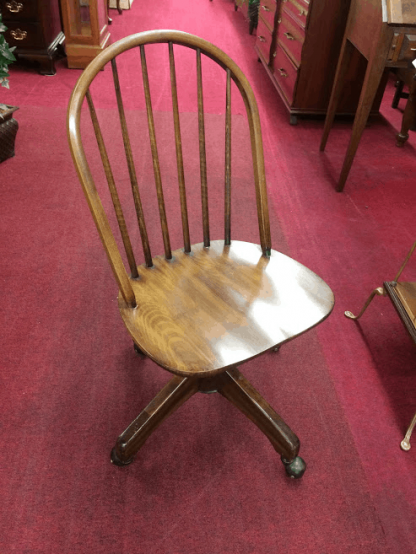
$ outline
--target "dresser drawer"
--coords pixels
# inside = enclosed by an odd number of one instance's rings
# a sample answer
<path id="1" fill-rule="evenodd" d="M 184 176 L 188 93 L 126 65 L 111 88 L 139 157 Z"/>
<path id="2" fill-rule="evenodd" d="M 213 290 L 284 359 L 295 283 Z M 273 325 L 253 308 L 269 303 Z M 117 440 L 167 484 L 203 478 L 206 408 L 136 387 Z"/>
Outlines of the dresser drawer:
<path id="1" fill-rule="evenodd" d="M 416 57 L 416 34 L 411 34 L 405 33 L 395 32 L 393 38 L 388 56 L 388 61 L 392 62 L 403 61 L 413 61 Z"/>
<path id="2" fill-rule="evenodd" d="M 274 21 L 277 4 L 276 0 L 261 0 L 259 11 L 259 13 L 265 22 L 269 25 L 270 29 L 274 29 Z"/>
<path id="3" fill-rule="evenodd" d="M 297 66 L 300 66 L 302 47 L 303 47 L 304 37 L 301 31 L 289 16 L 286 15 L 285 11 L 282 11 L 280 23 L 277 28 L 277 38 L 278 42 L 286 51 Z"/>
<path id="4" fill-rule="evenodd" d="M 8 29 L 5 34 L 5 38 L 10 46 L 15 46 L 19 49 L 38 48 L 42 48 L 44 45 L 44 40 L 42 30 L 39 24 L 33 23 L 28 23 L 23 21 L 21 22 L 8 22 Z"/>
<path id="5" fill-rule="evenodd" d="M 310 5 L 302 0 L 283 0 L 284 9 L 291 13 L 301 26 L 303 28 L 307 27 L 306 26 L 307 17 L 309 6 Z"/>
<path id="6" fill-rule="evenodd" d="M 273 74 L 277 81 L 289 104 L 292 104 L 294 91 L 298 71 L 281 47 L 277 44 L 275 53 L 273 54 L 274 60 L 274 65 Z"/>
<path id="7" fill-rule="evenodd" d="M 0 0 L 0 10 L 3 16 L 3 20 L 8 27 L 8 22 L 14 21 L 31 20 L 36 20 L 37 14 L 36 2 L 32 0 Z"/>
<path id="8" fill-rule="evenodd" d="M 405 34 L 403 38 L 402 46 L 400 51 L 399 60 L 403 60 L 412 61 L 416 58 L 416 34 Z"/>
<path id="9" fill-rule="evenodd" d="M 270 59 L 270 51 L 272 39 L 272 34 L 266 24 L 260 15 L 258 23 L 256 43 L 257 47 L 260 51 L 267 63 L 269 63 Z"/>

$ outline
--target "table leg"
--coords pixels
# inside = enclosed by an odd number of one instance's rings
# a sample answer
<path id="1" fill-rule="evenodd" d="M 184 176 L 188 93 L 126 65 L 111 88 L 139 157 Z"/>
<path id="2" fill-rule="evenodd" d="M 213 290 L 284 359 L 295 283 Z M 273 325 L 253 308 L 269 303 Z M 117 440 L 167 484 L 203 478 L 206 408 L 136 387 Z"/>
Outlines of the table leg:
<path id="1" fill-rule="evenodd" d="M 329 133 L 331 129 L 341 94 L 344 84 L 346 74 L 351 61 L 351 59 L 354 47 L 349 40 L 344 38 L 341 50 L 330 99 L 327 111 L 323 134 L 320 146 L 320 151 L 324 151 Z"/>
<path id="2" fill-rule="evenodd" d="M 409 88 L 409 95 L 403 116 L 401 130 L 396 136 L 396 146 L 400 147 L 404 146 L 405 143 L 409 137 L 408 132 L 409 128 L 414 128 L 416 121 L 416 74 L 413 79 Z"/>
<path id="3" fill-rule="evenodd" d="M 339 180 L 337 190 L 340 193 L 343 189 L 354 159 L 361 137 L 363 131 L 367 122 L 374 100 L 384 72 L 388 49 L 387 41 L 383 39 L 383 42 L 377 46 L 373 55 L 369 58 L 362 89 L 353 125 L 352 133 Z"/>

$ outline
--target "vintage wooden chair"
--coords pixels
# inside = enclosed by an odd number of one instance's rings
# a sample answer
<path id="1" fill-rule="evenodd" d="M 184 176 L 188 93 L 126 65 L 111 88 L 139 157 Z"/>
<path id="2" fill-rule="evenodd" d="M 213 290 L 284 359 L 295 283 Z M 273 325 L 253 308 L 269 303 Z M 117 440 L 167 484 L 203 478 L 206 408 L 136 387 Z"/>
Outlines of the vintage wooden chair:
<path id="1" fill-rule="evenodd" d="M 226 54 L 208 42 L 192 35 L 176 31 L 149 31 L 127 37 L 110 46 L 94 59 L 78 80 L 71 97 L 68 114 L 68 131 L 71 153 L 91 211 L 119 288 L 119 307 L 122 318 L 138 350 L 175 376 L 119 437 L 111 455 L 112 462 L 118 465 L 128 465 L 149 436 L 164 419 L 197 392 L 218 392 L 236 406 L 263 431 L 281 457 L 288 474 L 298 479 L 305 470 L 305 462 L 298 456 L 299 439 L 240 372 L 238 366 L 292 339 L 316 325 L 330 314 L 333 306 L 333 295 L 329 287 L 314 273 L 294 260 L 271 249 L 271 242 L 261 132 L 257 105 L 251 88 L 244 74 Z M 118 54 L 133 48 L 139 48 L 154 171 L 165 255 L 152 257 L 143 211 L 120 89 L 116 61 Z M 166 43 L 166 55 L 169 61 L 184 249 L 171 250 L 161 178 L 146 59 L 146 44 Z M 226 73 L 225 148 L 225 226 L 223 240 L 211 240 L 209 227 L 201 59 L 204 54 L 222 67 Z M 198 107 L 203 243 L 191 245 L 189 229 L 173 44 L 195 49 Z M 146 262 L 138 266 L 127 229 L 112 171 L 89 88 L 97 74 L 109 62 L 111 63 L 133 198 Z M 235 82 L 244 100 L 249 123 L 260 238 L 260 246 L 231 239 L 231 79 Z M 88 165 L 80 131 L 81 107 L 86 96 L 131 274 L 126 270 Z"/>

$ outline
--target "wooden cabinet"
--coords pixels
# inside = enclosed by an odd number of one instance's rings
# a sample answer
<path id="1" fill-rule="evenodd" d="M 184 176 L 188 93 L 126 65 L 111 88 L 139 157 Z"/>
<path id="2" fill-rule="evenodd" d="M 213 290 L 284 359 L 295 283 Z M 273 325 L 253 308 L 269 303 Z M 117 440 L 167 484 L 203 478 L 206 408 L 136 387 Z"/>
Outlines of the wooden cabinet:
<path id="1" fill-rule="evenodd" d="M 15 54 L 20 58 L 25 58 L 37 61 L 40 65 L 40 73 L 46 75 L 55 75 L 54 61 L 59 54 L 63 54 L 62 44 L 66 38 L 62 31 L 59 6 L 59 0 L 0 0 L 0 10 L 3 16 L 3 21 L 8 29 L 5 34 L 5 38 L 10 46 L 16 46 Z"/>
<path id="2" fill-rule="evenodd" d="M 290 113 L 290 120 L 293 125 L 297 122 L 297 116 L 301 114 L 317 115 L 326 113 L 351 0 L 261 0 L 256 45 L 256 52 Z M 366 65 L 366 61 L 357 53 L 352 61 L 346 80 L 346 85 L 338 109 L 338 114 L 354 114 L 357 106 Z M 373 113 L 378 111 L 385 83 L 383 81 L 373 106 Z"/>
<path id="3" fill-rule="evenodd" d="M 84 69 L 110 42 L 110 34 L 108 28 L 108 21 L 107 0 L 61 0 L 62 14 L 66 40 L 66 48 L 68 67 L 71 68 Z"/>

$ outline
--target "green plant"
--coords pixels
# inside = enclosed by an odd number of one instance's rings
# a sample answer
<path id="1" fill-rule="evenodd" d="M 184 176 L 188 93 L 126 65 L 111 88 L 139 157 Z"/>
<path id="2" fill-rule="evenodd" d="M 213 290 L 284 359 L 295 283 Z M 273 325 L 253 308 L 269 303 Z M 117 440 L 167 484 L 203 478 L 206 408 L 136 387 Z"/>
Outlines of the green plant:
<path id="1" fill-rule="evenodd" d="M 8 28 L 3 24 L 2 20 L 2 16 L 0 12 L 0 84 L 4 87 L 9 88 L 9 79 L 8 66 L 16 59 L 12 52 L 14 51 L 16 47 L 10 48 L 3 34 Z"/>

